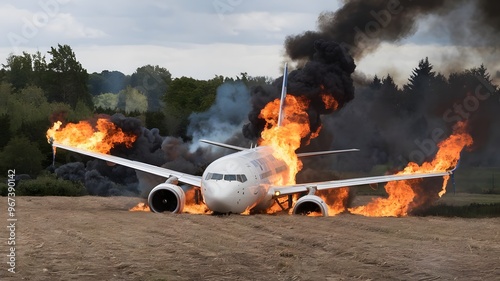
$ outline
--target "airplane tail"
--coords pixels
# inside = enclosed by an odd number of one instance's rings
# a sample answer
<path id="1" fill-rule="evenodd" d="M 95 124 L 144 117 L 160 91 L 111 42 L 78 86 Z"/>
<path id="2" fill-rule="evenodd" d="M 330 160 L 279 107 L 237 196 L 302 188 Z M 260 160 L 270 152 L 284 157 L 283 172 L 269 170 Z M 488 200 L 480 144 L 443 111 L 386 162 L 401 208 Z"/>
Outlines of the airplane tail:
<path id="1" fill-rule="evenodd" d="M 285 117 L 284 108 L 286 105 L 287 84 L 288 80 L 288 65 L 286 62 L 284 66 L 283 78 L 281 95 L 279 112 L 278 119 L 278 126 L 279 128 L 282 124 L 284 117 Z M 342 150 L 336 150 L 324 151 L 305 153 L 301 153 L 297 154 L 298 157 L 302 157 L 313 156 L 329 154 L 339 153 L 350 152 L 359 151 L 359 149 L 346 149 Z"/>
<path id="2" fill-rule="evenodd" d="M 280 127 L 282 123 L 284 116 L 284 109 L 286 101 L 285 100 L 287 92 L 288 69 L 288 64 L 286 63 L 285 62 L 284 70 L 282 87 L 280 103 L 279 115 L 278 116 L 278 127 Z"/>

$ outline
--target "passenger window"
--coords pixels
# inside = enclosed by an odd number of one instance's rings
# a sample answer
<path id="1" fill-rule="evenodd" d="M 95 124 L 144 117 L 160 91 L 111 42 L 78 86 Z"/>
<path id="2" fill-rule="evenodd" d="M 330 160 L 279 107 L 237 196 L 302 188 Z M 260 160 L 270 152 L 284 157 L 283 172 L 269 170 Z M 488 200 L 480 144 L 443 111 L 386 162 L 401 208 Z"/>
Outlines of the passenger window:
<path id="1" fill-rule="evenodd" d="M 224 178 L 224 180 L 229 181 L 236 181 L 236 175 L 225 175 Z"/>
<path id="2" fill-rule="evenodd" d="M 211 179 L 216 180 L 221 180 L 223 179 L 223 175 L 221 174 L 216 173 L 212 174 L 212 175 Z"/>

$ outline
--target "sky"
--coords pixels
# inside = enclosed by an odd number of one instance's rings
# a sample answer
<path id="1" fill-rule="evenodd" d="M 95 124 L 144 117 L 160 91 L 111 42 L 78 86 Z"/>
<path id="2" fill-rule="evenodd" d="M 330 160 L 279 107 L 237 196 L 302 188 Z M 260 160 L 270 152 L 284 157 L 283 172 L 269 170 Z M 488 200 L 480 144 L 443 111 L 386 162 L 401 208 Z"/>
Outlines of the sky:
<path id="1" fill-rule="evenodd" d="M 5 63 L 9 54 L 33 53 L 39 51 L 45 54 L 51 47 L 60 44 L 70 45 L 78 60 L 89 73 L 107 70 L 117 70 L 131 75 L 136 68 L 148 64 L 165 67 L 176 77 L 186 76 L 198 79 L 209 79 L 217 75 L 234 77 L 244 71 L 253 76 L 279 77 L 284 60 L 283 42 L 288 35 L 296 35 L 308 30 L 315 30 L 318 16 L 323 11 L 334 11 L 340 7 L 342 1 L 322 0 L 303 1 L 295 0 L 208 0 L 204 1 L 190 0 L 179 1 L 171 0 L 120 1 L 72 0 L 8 1 L 0 0 L 0 35 L 0 62 Z M 404 83 L 419 60 L 427 56 L 431 62 L 439 62 L 453 54 L 440 36 L 432 36 L 432 19 L 423 19 L 415 34 L 396 44 L 383 43 L 379 49 L 357 62 L 357 71 L 368 76 L 392 74 L 399 84 Z M 468 60 L 469 67 L 477 66 L 489 58 L 474 58 Z M 497 65 L 491 65 L 490 73 L 498 71 Z"/>

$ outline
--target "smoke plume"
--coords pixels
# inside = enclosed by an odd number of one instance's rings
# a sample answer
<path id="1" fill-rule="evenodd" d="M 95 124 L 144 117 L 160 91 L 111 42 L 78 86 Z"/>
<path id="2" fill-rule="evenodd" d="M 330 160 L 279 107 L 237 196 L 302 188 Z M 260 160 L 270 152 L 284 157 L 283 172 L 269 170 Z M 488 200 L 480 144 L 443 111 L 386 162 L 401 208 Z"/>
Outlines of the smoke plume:
<path id="1" fill-rule="evenodd" d="M 288 94 L 306 97 L 310 102 L 307 110 L 311 131 L 316 132 L 321 125 L 321 120 L 319 116 L 333 112 L 338 107 L 326 107 L 323 101 L 323 95 L 333 97 L 338 104 L 339 109 L 354 98 L 354 90 L 353 81 L 350 75 L 354 72 L 355 66 L 353 59 L 340 45 L 332 41 L 327 41 L 319 39 L 313 43 L 314 51 L 309 61 L 303 67 L 290 72 L 288 79 Z M 249 123 L 244 126 L 243 133 L 247 138 L 254 139 L 258 139 L 266 123 L 259 116 L 261 110 L 267 103 L 279 97 L 283 76 L 273 82 L 273 87 L 258 87 L 252 90 L 252 109 L 249 115 Z"/>
<path id="2" fill-rule="evenodd" d="M 250 109 L 250 94 L 246 85 L 241 82 L 235 83 L 226 83 L 220 86 L 217 90 L 217 95 L 214 105 L 205 112 L 191 114 L 189 118 L 190 122 L 187 133 L 192 139 L 191 151 L 196 150 L 199 146 L 199 139 L 205 139 L 220 142 L 241 140 L 242 138 L 236 135 L 241 132 L 241 128 L 247 120 L 246 117 Z M 241 143 L 236 144 L 241 145 Z"/>
<path id="3" fill-rule="evenodd" d="M 318 31 L 307 31 L 301 34 L 288 36 L 285 42 L 286 53 L 293 60 L 310 59 L 314 51 L 314 42 L 319 39 L 335 41 L 350 51 L 351 55 L 357 60 L 377 49 L 382 42 L 397 42 L 414 34 L 417 30 L 419 20 L 431 15 L 436 16 L 435 33 L 439 35 L 449 36 L 452 42 L 460 45 L 468 44 L 497 47 L 500 39 L 499 35 L 500 21 L 496 13 L 500 7 L 500 3 L 493 1 L 484 0 L 474 1 L 471 5 L 470 1 L 434 0 L 422 0 L 418 1 L 406 0 L 375 0 L 371 1 L 351 0 L 346 2 L 341 8 L 334 12 L 323 12 L 318 18 Z M 473 6 L 467 8 L 467 14 L 454 13 L 457 9 L 469 5 Z"/>

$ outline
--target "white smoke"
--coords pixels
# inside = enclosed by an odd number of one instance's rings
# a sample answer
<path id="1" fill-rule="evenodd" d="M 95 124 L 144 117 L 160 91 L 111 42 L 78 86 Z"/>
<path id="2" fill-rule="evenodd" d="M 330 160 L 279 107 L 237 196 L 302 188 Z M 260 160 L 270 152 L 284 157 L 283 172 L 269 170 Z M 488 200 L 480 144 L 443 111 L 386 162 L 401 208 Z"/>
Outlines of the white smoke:
<path id="1" fill-rule="evenodd" d="M 241 134 L 241 129 L 244 123 L 248 122 L 247 117 L 251 107 L 250 102 L 250 94 L 248 89 L 244 83 L 240 82 L 225 83 L 218 88 L 215 102 L 207 111 L 200 113 L 192 113 L 189 118 L 190 122 L 187 132 L 187 135 L 192 137 L 192 144 L 189 151 L 194 152 L 199 148 L 199 139 L 206 139 L 219 142 L 226 142 L 237 134 Z"/>

